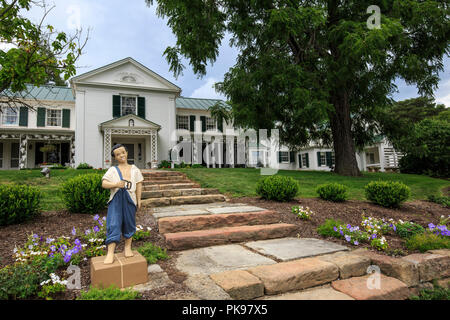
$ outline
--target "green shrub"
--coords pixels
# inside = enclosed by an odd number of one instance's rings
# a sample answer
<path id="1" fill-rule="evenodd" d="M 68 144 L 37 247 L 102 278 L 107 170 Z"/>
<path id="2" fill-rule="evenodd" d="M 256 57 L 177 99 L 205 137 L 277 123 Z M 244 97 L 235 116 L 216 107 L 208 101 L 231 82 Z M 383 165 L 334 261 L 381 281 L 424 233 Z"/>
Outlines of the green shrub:
<path id="1" fill-rule="evenodd" d="M 80 163 L 77 167 L 76 169 L 91 169 L 94 168 L 90 165 L 86 163 Z"/>
<path id="2" fill-rule="evenodd" d="M 418 250 L 421 252 L 425 252 L 429 250 L 442 249 L 450 249 L 450 237 L 442 236 L 427 232 L 422 234 L 417 234 L 407 239 L 405 245 L 407 249 L 412 250 Z"/>
<path id="3" fill-rule="evenodd" d="M 348 197 L 347 193 L 347 189 L 344 185 L 336 183 L 331 183 L 327 184 L 319 185 L 316 190 L 320 198 L 329 201 L 337 202 L 341 202 L 345 201 Z"/>
<path id="4" fill-rule="evenodd" d="M 450 300 L 450 288 L 445 288 L 440 286 L 435 283 L 433 289 L 423 289 L 419 292 L 419 296 L 414 296 L 414 295 L 410 297 L 410 300 Z"/>
<path id="5" fill-rule="evenodd" d="M 425 229 L 420 225 L 412 222 L 405 222 L 403 223 L 397 223 L 396 226 L 396 232 L 400 237 L 405 238 L 409 238 L 414 235 L 419 234 L 425 233 Z"/>
<path id="6" fill-rule="evenodd" d="M 90 213 L 94 214 L 105 208 L 111 192 L 107 189 L 102 188 L 102 175 L 94 173 L 92 174 L 86 174 L 77 176 L 66 181 L 61 188 L 61 197 L 66 207 L 70 212 L 77 213 Z"/>
<path id="7" fill-rule="evenodd" d="M 256 188 L 256 193 L 265 199 L 270 200 L 274 200 L 282 202 L 291 200 L 298 194 L 299 190 L 299 185 L 297 181 L 291 177 L 282 176 L 276 175 L 266 177 L 258 181 Z"/>
<path id="8" fill-rule="evenodd" d="M 51 259 L 40 257 L 36 257 L 28 263 L 16 263 L 0 269 L 0 300 L 13 299 L 11 300 L 20 299 L 25 299 L 36 296 L 40 290 L 40 283 L 48 279 L 50 274 L 55 272 L 59 264 Z"/>
<path id="9" fill-rule="evenodd" d="M 448 196 L 441 196 L 429 195 L 428 197 L 428 201 L 430 201 L 444 206 L 445 207 L 450 207 L 450 197 Z"/>
<path id="10" fill-rule="evenodd" d="M 410 188 L 404 184 L 400 182 L 390 181 L 373 181 L 365 186 L 365 194 L 367 199 L 375 203 L 384 207 L 398 207 L 400 204 L 408 199 L 411 193 Z"/>
<path id="11" fill-rule="evenodd" d="M 171 168 L 171 162 L 170 162 L 166 160 L 163 160 L 159 163 L 158 168 Z"/>
<path id="12" fill-rule="evenodd" d="M 157 262 L 159 260 L 164 260 L 169 258 L 169 257 L 165 249 L 163 249 L 149 242 L 136 249 L 143 256 L 144 256 L 149 264 L 153 264 Z"/>
<path id="13" fill-rule="evenodd" d="M 109 287 L 104 289 L 100 288 L 92 287 L 87 291 L 80 291 L 80 297 L 77 297 L 77 300 L 133 300 L 141 298 L 141 294 L 139 292 L 129 289 L 121 289 L 114 286 Z"/>
<path id="14" fill-rule="evenodd" d="M 11 185 L 0 185 L 0 225 L 7 225 L 20 223 L 31 219 L 39 215 L 40 215 L 40 207 L 42 195 L 39 189 L 36 187 L 24 185 L 18 185 L 15 184 Z"/>
<path id="15" fill-rule="evenodd" d="M 342 237 L 340 233 L 339 232 L 334 230 L 335 226 L 338 230 L 339 226 L 340 226 L 344 224 L 342 221 L 333 219 L 326 219 L 326 220 L 323 224 L 319 226 L 317 230 L 318 234 L 319 234 L 326 237 L 336 237 L 340 238 Z"/>
<path id="16" fill-rule="evenodd" d="M 192 164 L 191 168 L 203 168 L 205 167 L 201 164 Z"/>

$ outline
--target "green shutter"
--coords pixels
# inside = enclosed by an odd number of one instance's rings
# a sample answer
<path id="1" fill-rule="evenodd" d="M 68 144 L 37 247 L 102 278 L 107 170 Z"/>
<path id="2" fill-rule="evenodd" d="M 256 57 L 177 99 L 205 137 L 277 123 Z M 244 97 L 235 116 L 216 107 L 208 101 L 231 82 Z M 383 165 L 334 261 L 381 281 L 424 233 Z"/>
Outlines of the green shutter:
<path id="1" fill-rule="evenodd" d="M 26 107 L 20 107 L 19 120 L 19 126 L 28 126 L 28 108 Z"/>
<path id="2" fill-rule="evenodd" d="M 113 118 L 120 117 L 121 115 L 121 100 L 120 95 L 113 95 L 113 105 L 112 110 L 113 114 Z"/>
<path id="3" fill-rule="evenodd" d="M 321 161 L 320 152 L 317 152 L 317 156 L 318 166 L 319 168 L 322 164 Z"/>
<path id="4" fill-rule="evenodd" d="M 145 101 L 145 97 L 138 97 L 138 116 L 144 119 L 145 119 L 146 111 Z"/>
<path id="5" fill-rule="evenodd" d="M 290 159 L 290 163 L 295 163 L 295 153 L 292 151 L 289 152 Z"/>
<path id="6" fill-rule="evenodd" d="M 218 121 L 217 119 L 218 123 L 218 130 L 221 132 L 223 132 L 223 121 L 222 117 L 219 117 Z"/>
<path id="7" fill-rule="evenodd" d="M 303 155 L 299 154 L 298 155 L 299 168 L 302 168 L 302 156 Z"/>
<path id="8" fill-rule="evenodd" d="M 194 115 L 190 115 L 190 122 L 189 127 L 191 132 L 194 132 L 195 130 L 195 124 L 196 116 Z"/>
<path id="9" fill-rule="evenodd" d="M 307 153 L 303 155 L 307 156 L 306 157 L 306 167 L 309 168 L 309 154 Z"/>
<path id="10" fill-rule="evenodd" d="M 281 155 L 281 151 L 278 151 L 278 162 L 281 163 L 282 162 Z"/>
<path id="11" fill-rule="evenodd" d="M 62 113 L 62 127 L 65 128 L 70 128 L 70 109 L 63 109 Z"/>
<path id="12" fill-rule="evenodd" d="M 41 107 L 38 107 L 37 112 L 37 127 L 45 127 L 45 123 L 46 109 Z"/>
<path id="13" fill-rule="evenodd" d="M 330 152 L 326 152 L 326 165 L 329 167 L 333 166 L 332 165 L 332 153 Z"/>
<path id="14" fill-rule="evenodd" d="M 205 132 L 206 130 L 206 116 L 200 116 L 200 118 L 202 126 L 202 132 Z"/>

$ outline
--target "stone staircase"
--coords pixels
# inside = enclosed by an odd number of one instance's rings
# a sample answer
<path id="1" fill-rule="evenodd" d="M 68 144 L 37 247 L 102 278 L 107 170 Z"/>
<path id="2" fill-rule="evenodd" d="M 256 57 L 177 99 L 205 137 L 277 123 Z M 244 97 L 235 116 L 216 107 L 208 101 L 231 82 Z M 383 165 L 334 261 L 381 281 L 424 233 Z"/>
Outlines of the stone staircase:
<path id="1" fill-rule="evenodd" d="M 279 213 L 261 208 L 251 206 L 223 204 L 217 203 L 204 206 L 190 206 L 170 207 L 170 210 L 160 210 L 153 213 L 153 216 L 157 219 L 159 231 L 164 237 L 167 247 L 172 250 L 181 250 L 249 241 L 280 238 L 290 236 L 294 234 L 297 228 L 294 224 L 280 223 Z"/>
<path id="2" fill-rule="evenodd" d="M 144 178 L 142 196 L 142 205 L 146 207 L 153 207 L 173 205 L 210 203 L 213 202 L 220 202 L 226 200 L 225 196 L 219 193 L 218 189 L 206 188 L 201 188 L 199 184 L 195 183 L 188 179 L 184 173 L 174 171 L 154 170 L 142 171 Z"/>

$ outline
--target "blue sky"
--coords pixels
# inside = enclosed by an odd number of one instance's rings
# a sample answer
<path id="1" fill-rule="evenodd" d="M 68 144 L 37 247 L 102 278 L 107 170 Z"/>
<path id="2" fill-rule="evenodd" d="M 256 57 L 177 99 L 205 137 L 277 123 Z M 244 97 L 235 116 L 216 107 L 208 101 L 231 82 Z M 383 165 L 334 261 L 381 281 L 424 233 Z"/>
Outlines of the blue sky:
<path id="1" fill-rule="evenodd" d="M 235 60 L 238 54 L 236 48 L 230 48 L 228 44 L 228 38 L 224 38 L 217 61 L 212 65 L 208 65 L 206 77 L 200 78 L 194 74 L 187 61 L 182 61 L 186 68 L 181 76 L 175 79 L 163 54 L 166 47 L 175 45 L 176 39 L 171 30 L 167 25 L 167 19 L 159 18 L 156 14 L 156 5 L 147 8 L 144 0 L 52 0 L 47 3 L 55 6 L 46 19 L 46 23 L 53 25 L 56 29 L 72 33 L 77 25 L 81 25 L 85 29 L 90 28 L 90 38 L 78 63 L 77 75 L 127 57 L 131 57 L 182 88 L 182 95 L 188 97 L 226 99 L 211 88 L 213 84 L 222 80 L 225 73 L 235 64 Z M 450 108 L 450 57 L 445 57 L 445 70 L 440 74 L 441 80 L 438 89 L 435 93 L 436 100 Z M 399 92 L 394 95 L 394 99 L 401 100 L 418 96 L 416 88 L 412 86 L 408 86 L 402 81 L 397 81 Z M 34 9 L 26 15 L 36 20 L 42 16 L 42 9 Z"/>

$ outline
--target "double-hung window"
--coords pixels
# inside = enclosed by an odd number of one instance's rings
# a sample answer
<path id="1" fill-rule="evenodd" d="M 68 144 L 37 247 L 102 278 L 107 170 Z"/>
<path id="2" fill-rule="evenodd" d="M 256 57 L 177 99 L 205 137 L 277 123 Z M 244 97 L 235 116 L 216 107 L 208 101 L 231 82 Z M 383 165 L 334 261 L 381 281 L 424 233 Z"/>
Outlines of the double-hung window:
<path id="1" fill-rule="evenodd" d="M 288 163 L 289 161 L 289 152 L 287 151 L 280 151 L 280 159 L 282 163 Z"/>
<path id="2" fill-rule="evenodd" d="M 326 161 L 326 152 L 320 152 L 320 158 L 321 166 L 326 166 L 327 162 Z"/>
<path id="3" fill-rule="evenodd" d="M 206 117 L 206 130 L 216 130 L 216 121 L 211 117 Z"/>
<path id="4" fill-rule="evenodd" d="M 18 125 L 19 121 L 19 111 L 17 107 L 11 107 L 7 106 L 2 108 L 2 122 L 0 122 L 4 125 L 12 125 L 10 126 Z"/>
<path id="5" fill-rule="evenodd" d="M 137 113 L 137 97 L 131 96 L 121 96 L 121 116 L 127 115 L 128 114 L 132 114 L 136 115 Z"/>
<path id="6" fill-rule="evenodd" d="M 304 167 L 304 168 L 308 166 L 307 161 L 307 154 L 302 154 L 301 157 L 302 163 L 302 167 Z"/>
<path id="7" fill-rule="evenodd" d="M 62 110 L 60 109 L 47 109 L 47 124 L 45 125 L 52 127 L 61 127 L 62 123 Z"/>
<path id="8" fill-rule="evenodd" d="M 182 129 L 189 130 L 189 116 L 185 115 L 177 115 L 176 120 L 176 128 L 178 129 Z"/>

